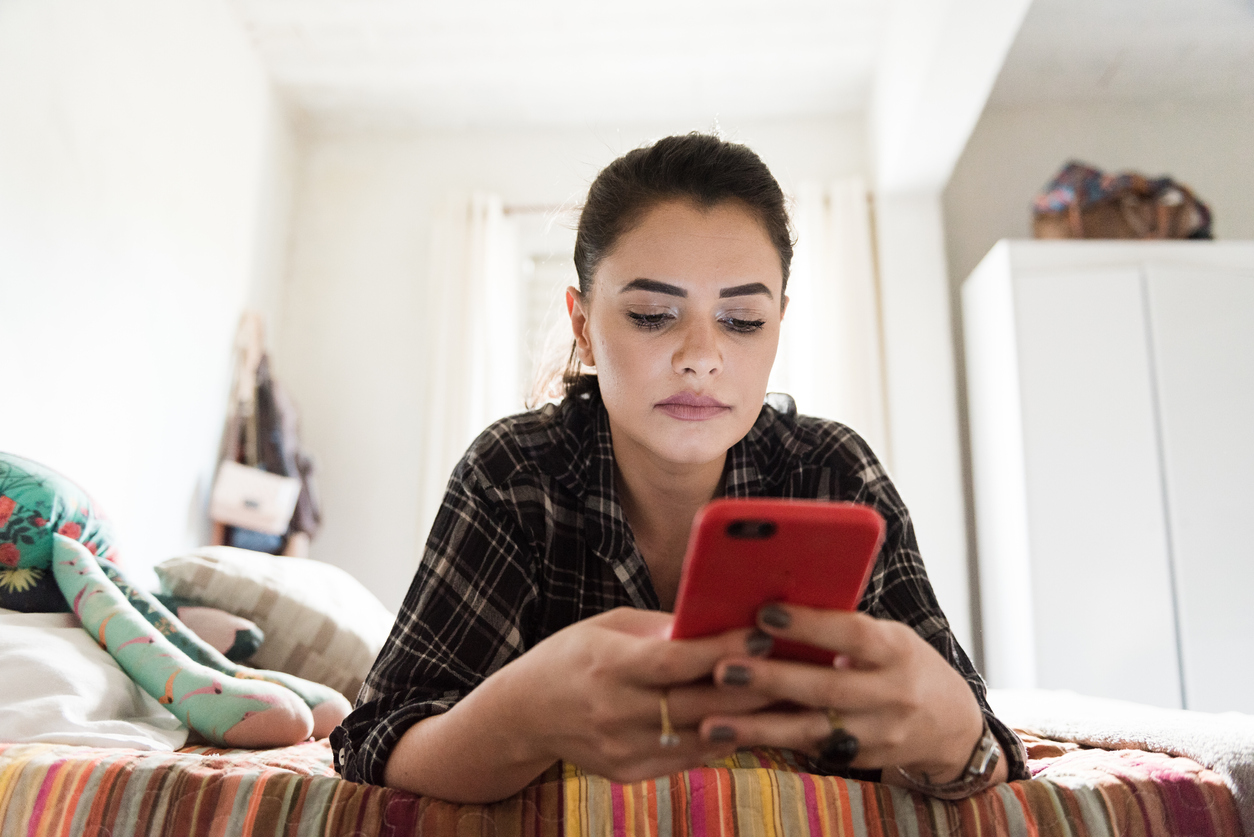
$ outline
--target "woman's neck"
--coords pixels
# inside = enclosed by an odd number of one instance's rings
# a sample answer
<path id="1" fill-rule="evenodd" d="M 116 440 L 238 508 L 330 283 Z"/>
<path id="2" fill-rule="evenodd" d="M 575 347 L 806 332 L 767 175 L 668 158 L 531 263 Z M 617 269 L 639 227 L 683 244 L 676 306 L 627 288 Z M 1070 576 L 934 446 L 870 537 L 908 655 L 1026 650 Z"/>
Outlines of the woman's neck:
<path id="1" fill-rule="evenodd" d="M 663 609 L 670 611 L 673 606 L 692 520 L 699 509 L 722 492 L 726 454 L 712 462 L 695 465 L 679 465 L 657 461 L 649 457 L 622 456 L 616 446 L 616 486 L 620 501 L 636 543 L 649 568 L 653 583 Z"/>

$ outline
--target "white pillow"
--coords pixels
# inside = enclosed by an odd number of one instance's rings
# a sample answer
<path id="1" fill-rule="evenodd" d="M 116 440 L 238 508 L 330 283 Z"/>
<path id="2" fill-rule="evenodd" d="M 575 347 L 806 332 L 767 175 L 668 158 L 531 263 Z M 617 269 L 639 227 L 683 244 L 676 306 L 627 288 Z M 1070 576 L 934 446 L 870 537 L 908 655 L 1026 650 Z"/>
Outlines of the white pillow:
<path id="1" fill-rule="evenodd" d="M 28 614 L 0 609 L 0 737 L 0 741 L 19 743 L 36 742 L 150 750 L 174 750 L 184 746 L 189 731 L 176 718 L 129 678 L 116 661 L 87 634 L 72 613 Z"/>
<path id="2" fill-rule="evenodd" d="M 167 593 L 237 614 L 256 623 L 266 635 L 257 653 L 246 662 L 255 667 L 281 671 L 330 686 L 346 696 L 352 702 L 391 629 L 395 618 L 380 601 L 352 576 L 333 565 L 309 559 L 273 555 L 225 546 L 208 546 L 162 562 L 154 569 Z"/>

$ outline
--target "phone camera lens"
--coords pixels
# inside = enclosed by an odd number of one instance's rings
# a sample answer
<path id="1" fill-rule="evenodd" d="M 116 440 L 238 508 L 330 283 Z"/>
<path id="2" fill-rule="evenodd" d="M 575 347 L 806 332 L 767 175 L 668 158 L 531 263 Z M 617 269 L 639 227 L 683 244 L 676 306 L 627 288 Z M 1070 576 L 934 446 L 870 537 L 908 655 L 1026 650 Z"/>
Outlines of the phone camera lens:
<path id="1" fill-rule="evenodd" d="M 729 524 L 726 531 L 729 537 L 741 539 L 766 539 L 773 536 L 777 528 L 774 522 L 762 520 L 736 520 Z"/>

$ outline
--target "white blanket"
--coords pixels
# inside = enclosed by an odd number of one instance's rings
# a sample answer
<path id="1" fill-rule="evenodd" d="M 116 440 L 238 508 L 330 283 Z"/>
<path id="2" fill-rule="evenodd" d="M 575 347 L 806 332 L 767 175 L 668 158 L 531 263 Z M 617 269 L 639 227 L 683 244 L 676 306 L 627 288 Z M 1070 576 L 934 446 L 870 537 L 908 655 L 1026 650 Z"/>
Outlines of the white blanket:
<path id="1" fill-rule="evenodd" d="M 994 689 L 989 692 L 990 703 L 999 718 L 1012 727 L 1056 741 L 1068 741 L 1106 749 L 1136 749 L 1189 758 L 1220 775 L 1232 791 L 1246 835 L 1254 835 L 1254 716 L 1236 712 L 1214 713 L 1159 708 L 1118 700 L 1089 697 L 1067 691 Z"/>
<path id="2" fill-rule="evenodd" d="M 0 609 L 0 742 L 38 742 L 170 751 L 184 746 L 188 729 L 128 677 L 115 660 L 90 637 L 72 614 L 26 614 Z"/>

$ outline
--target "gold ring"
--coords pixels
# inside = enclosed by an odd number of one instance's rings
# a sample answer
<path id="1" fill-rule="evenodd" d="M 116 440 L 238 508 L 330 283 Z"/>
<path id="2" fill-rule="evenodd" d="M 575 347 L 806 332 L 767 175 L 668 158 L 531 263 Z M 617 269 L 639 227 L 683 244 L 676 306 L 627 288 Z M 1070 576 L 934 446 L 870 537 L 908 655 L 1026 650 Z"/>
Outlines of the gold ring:
<path id="1" fill-rule="evenodd" d="M 670 748 L 677 747 L 680 743 L 679 737 L 675 732 L 670 722 L 667 693 L 663 693 L 660 698 L 661 726 L 661 733 L 659 739 L 659 745 L 664 748 Z"/>
<path id="2" fill-rule="evenodd" d="M 832 732 L 843 729 L 844 723 L 842 716 L 834 709 L 829 707 L 825 710 L 828 721 Z"/>

